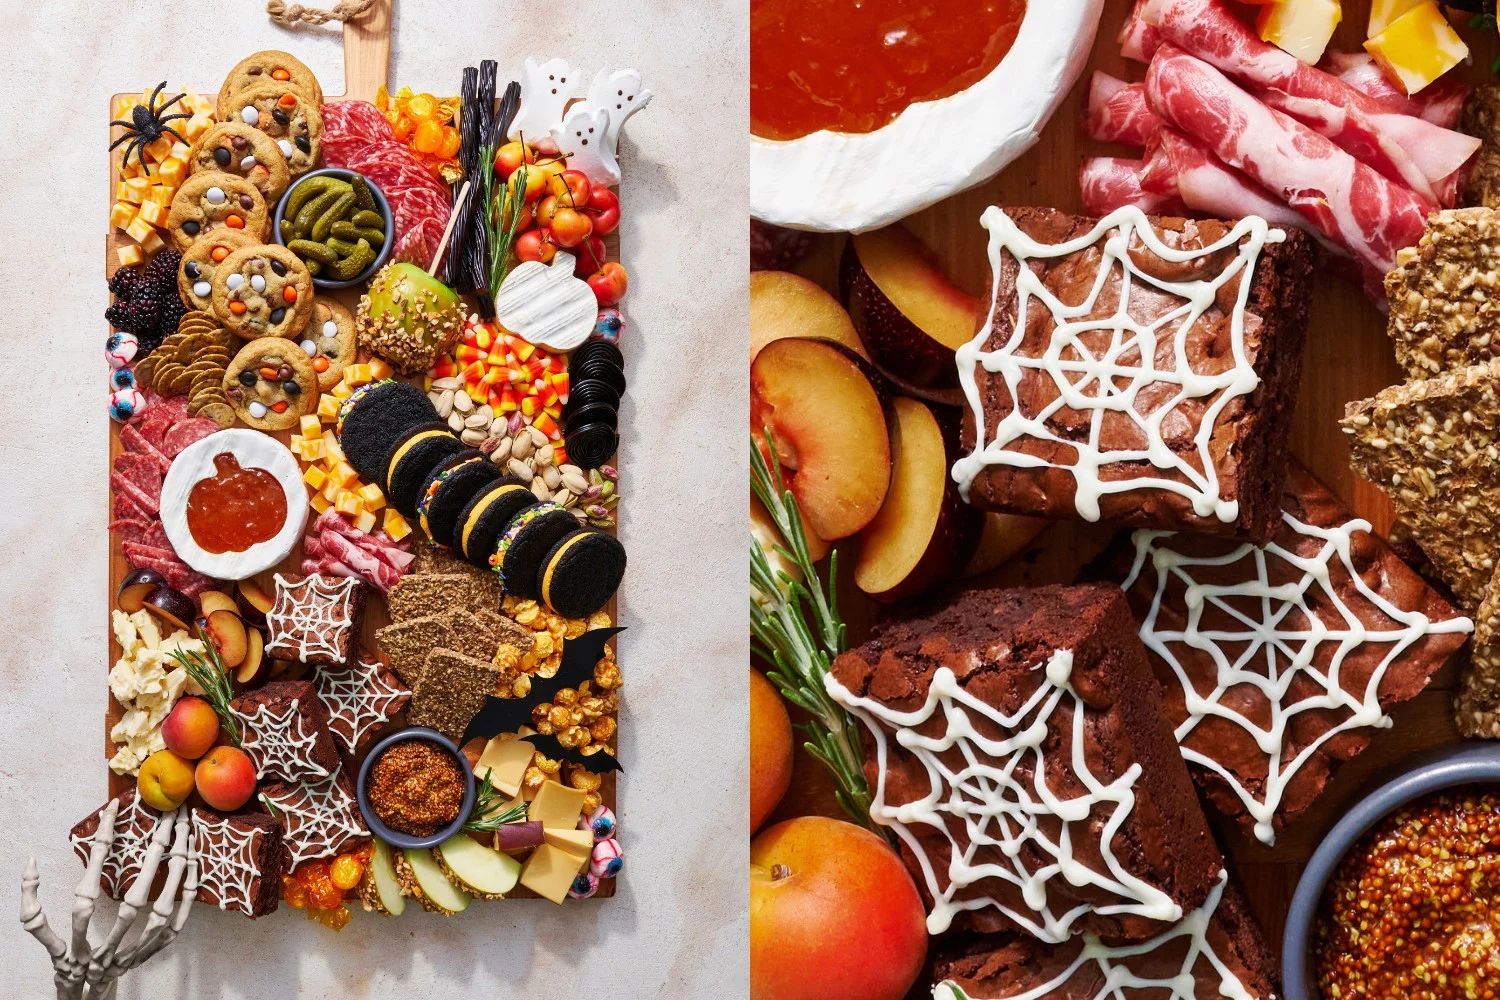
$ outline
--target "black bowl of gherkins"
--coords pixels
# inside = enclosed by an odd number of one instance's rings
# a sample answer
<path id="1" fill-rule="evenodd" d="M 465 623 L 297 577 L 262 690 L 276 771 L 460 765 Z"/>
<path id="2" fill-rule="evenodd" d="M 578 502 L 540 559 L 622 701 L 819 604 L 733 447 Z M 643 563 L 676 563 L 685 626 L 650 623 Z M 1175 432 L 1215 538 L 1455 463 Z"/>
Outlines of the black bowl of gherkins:
<path id="1" fill-rule="evenodd" d="M 277 242 L 289 249 L 307 264 L 316 287 L 327 289 L 348 288 L 370 277 L 385 263 L 390 251 L 394 225 L 393 214 L 387 200 L 376 184 L 354 171 L 341 168 L 325 168 L 306 174 L 290 187 L 277 206 L 272 229 Z"/>

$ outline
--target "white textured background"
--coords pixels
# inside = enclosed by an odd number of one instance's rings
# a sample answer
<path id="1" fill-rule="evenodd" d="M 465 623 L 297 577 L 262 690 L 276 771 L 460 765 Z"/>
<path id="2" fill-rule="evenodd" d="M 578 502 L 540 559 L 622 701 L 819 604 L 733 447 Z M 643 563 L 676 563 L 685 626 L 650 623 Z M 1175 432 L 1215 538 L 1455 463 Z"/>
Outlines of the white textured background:
<path id="1" fill-rule="evenodd" d="M 556 907 L 544 901 L 478 904 L 451 921 L 411 908 L 395 922 L 360 913 L 337 935 L 286 909 L 259 923 L 200 907 L 174 946 L 122 982 L 122 998 L 453 996 L 742 998 L 747 995 L 745 518 L 747 5 L 741 0 L 521 3 L 492 0 L 397 0 L 391 82 L 456 94 L 460 68 L 488 56 L 514 72 L 527 54 L 565 57 L 591 74 L 602 65 L 635 65 L 657 97 L 625 131 L 622 239 L 629 273 L 622 530 L 631 561 L 622 593 L 623 740 L 622 833 L 628 863 L 615 899 Z M 50 964 L 13 918 L 27 854 L 38 857 L 46 912 L 63 928 L 80 867 L 66 848 L 67 829 L 106 797 L 101 733 L 106 701 L 106 439 L 102 241 L 108 207 L 105 122 L 108 95 L 169 79 L 212 92 L 236 60 L 259 48 L 287 48 L 309 63 L 330 95 L 343 91 L 341 35 L 335 27 L 286 33 L 269 23 L 258 0 L 173 5 L 157 0 L 0 1 L 0 613 L 0 998 L 50 996 Z"/>

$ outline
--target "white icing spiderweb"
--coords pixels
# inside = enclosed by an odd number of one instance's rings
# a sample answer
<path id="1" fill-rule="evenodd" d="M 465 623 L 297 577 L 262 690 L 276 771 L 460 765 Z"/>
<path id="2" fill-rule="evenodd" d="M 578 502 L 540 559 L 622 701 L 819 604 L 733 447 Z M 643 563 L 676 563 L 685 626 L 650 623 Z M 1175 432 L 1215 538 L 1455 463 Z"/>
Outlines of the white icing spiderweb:
<path id="1" fill-rule="evenodd" d="M 1141 530 L 1134 533 L 1135 561 L 1122 587 L 1128 591 L 1154 571 L 1154 595 L 1139 632 L 1145 646 L 1169 665 L 1181 685 L 1188 716 L 1175 731 L 1185 759 L 1218 775 L 1235 792 L 1255 822 L 1255 837 L 1266 844 L 1274 843 L 1274 817 L 1292 777 L 1324 743 L 1345 731 L 1364 727 L 1389 728 L 1391 721 L 1381 708 L 1378 691 L 1387 671 L 1411 646 L 1431 634 L 1469 632 L 1472 623 L 1461 617 L 1435 622 L 1419 611 L 1404 611 L 1369 587 L 1352 560 L 1355 534 L 1371 532 L 1370 522 L 1353 518 L 1329 529 L 1310 526 L 1283 511 L 1284 525 L 1318 544 L 1312 556 L 1301 556 L 1273 542 L 1262 548 L 1246 544 L 1218 556 L 1191 557 L 1170 547 L 1171 533 Z M 1265 756 L 1267 771 L 1259 795 L 1217 759 L 1186 744 L 1197 725 L 1212 716 L 1245 730 Z M 1342 717 L 1290 759 L 1284 760 L 1287 731 L 1307 711 Z M 1350 691 L 1343 661 L 1352 650 L 1375 643 L 1389 647 L 1362 690 Z M 1187 628 L 1173 631 L 1157 623 L 1172 583 L 1183 585 Z M 1178 648 L 1197 651 L 1211 658 L 1217 672 L 1206 692 L 1204 677 L 1194 678 L 1175 653 Z M 1243 576 L 1232 584 L 1204 583 L 1194 578 L 1194 569 L 1213 569 L 1220 579 L 1224 568 L 1235 567 Z M 1352 586 L 1362 602 L 1386 620 L 1384 626 L 1371 623 L 1372 614 L 1359 615 L 1340 594 L 1340 586 Z"/>
<path id="2" fill-rule="evenodd" d="M 332 856 L 352 839 L 370 836 L 362 819 L 355 800 L 339 781 L 340 768 L 331 775 L 319 781 L 274 786 L 263 791 L 262 798 L 282 826 L 289 871 L 306 861 Z"/>
<path id="3" fill-rule="evenodd" d="M 1060 649 L 1036 669 L 1043 673 L 1036 689 L 1012 716 L 963 691 L 950 667 L 936 670 L 923 706 L 904 713 L 873 699 L 857 696 L 829 673 L 826 690 L 868 727 L 875 741 L 877 783 L 872 795 L 871 818 L 895 830 L 917 859 L 934 902 L 926 922 L 931 935 L 944 932 L 959 912 L 993 906 L 1038 939 L 1056 944 L 1069 938 L 1075 920 L 1091 911 L 1106 914 L 1130 913 L 1165 922 L 1180 919 L 1181 909 L 1164 892 L 1133 875 L 1113 854 L 1112 842 L 1134 806 L 1134 786 L 1142 771 L 1137 763 L 1108 783 L 1092 773 L 1085 755 L 1084 706 L 1071 685 L 1072 651 Z M 886 776 L 892 761 L 886 731 L 894 733 L 896 743 L 926 769 L 930 787 L 909 802 L 887 803 Z M 1053 728 L 1066 724 L 1071 754 L 1066 767 L 1086 789 L 1083 793 L 1062 800 L 1049 785 L 1043 746 Z M 1070 886 L 1088 886 L 1111 893 L 1118 901 L 1098 906 L 1080 904 L 1064 912 L 1053 912 L 1047 886 L 1059 876 Z M 956 898 L 961 891 L 994 880 L 1018 890 L 1026 908 L 1018 909 L 992 897 Z M 948 858 L 935 862 L 911 828 L 918 825 L 934 828 L 948 840 Z M 1073 858 L 1074 844 L 1096 841 L 1107 871 L 1099 871 Z M 937 718 L 945 723 L 941 736 L 929 736 L 918 730 Z M 1021 855 L 1049 857 L 1049 864 L 1029 871 Z M 1071 723 L 1051 718 L 1064 702 Z M 1057 836 L 1044 829 L 1052 817 L 1061 823 Z M 985 737 L 980 730 L 1001 733 L 999 740 Z"/>
<path id="4" fill-rule="evenodd" d="M 142 868 L 152 835 L 161 815 L 145 805 L 133 790 L 118 811 L 114 829 L 114 838 L 102 869 L 103 890 L 113 898 L 119 898 Z M 81 837 L 70 832 L 70 841 L 81 859 L 87 864 L 93 837 Z"/>
<path id="5" fill-rule="evenodd" d="M 266 653 L 305 662 L 322 657 L 341 663 L 344 655 L 337 642 L 337 637 L 348 633 L 354 626 L 354 590 L 361 582 L 352 578 L 336 578 L 313 574 L 294 584 L 278 573 L 275 577 L 275 601 L 267 620 L 270 636 Z"/>
<path id="6" fill-rule="evenodd" d="M 1101 495 L 1145 489 L 1167 490 L 1190 499 L 1197 516 L 1232 523 L 1238 516 L 1238 502 L 1224 499 L 1209 448 L 1219 416 L 1235 399 L 1253 392 L 1261 382 L 1246 349 L 1246 304 L 1262 245 L 1285 238 L 1257 216 L 1242 220 L 1218 242 L 1201 249 L 1178 249 L 1163 243 L 1140 210 L 1125 207 L 1100 220 L 1090 233 L 1058 245 L 1041 244 L 1028 237 L 1004 211 L 994 206 L 984 213 L 993 277 L 991 314 L 985 328 L 956 354 L 960 382 L 975 420 L 975 450 L 957 461 L 952 472 L 966 499 L 974 478 L 988 466 L 1067 468 L 1075 481 L 1075 506 L 1080 518 L 1099 520 Z M 1064 304 L 1030 268 L 1031 261 L 1057 260 L 1093 248 L 1100 250 L 1099 270 L 1080 304 Z M 1186 354 L 1190 338 L 1206 335 L 1195 327 L 1226 286 L 1233 299 L 1227 351 L 1193 367 Z M 1169 281 L 1140 269 L 1127 251 L 1133 245 L 1167 262 L 1188 263 L 1229 251 L 1229 265 L 1207 280 Z M 998 318 L 1003 251 L 1015 260 L 1016 318 L 1008 340 L 990 352 L 983 348 Z M 994 428 L 986 427 L 975 371 L 979 365 L 1002 380 L 1010 409 Z M 1132 292 L 1138 285 L 1177 297 L 1182 305 L 1146 323 L 1131 315 Z M 1176 431 L 1189 417 L 1184 406 L 1202 407 L 1190 457 L 1173 450 L 1164 436 L 1163 425 Z M 1114 464 L 1147 462 L 1165 475 L 1106 479 L 1105 470 Z M 1018 388 L 1044 375 L 1043 404 L 1033 412 L 1022 411 Z M 1053 326 L 1044 349 L 1035 345 L 1035 325 L 1024 321 L 1037 305 L 1050 315 Z M 1116 428 L 1129 426 L 1134 447 L 1109 449 L 1101 439 L 1106 419 Z M 1025 442 L 1042 442 L 1048 454 L 1076 455 L 1070 463 L 1014 450 Z M 1087 434 L 1064 433 L 1059 423 L 1076 425 L 1087 419 Z M 1117 278 L 1118 300 L 1108 312 L 1111 276 Z"/>
<path id="7" fill-rule="evenodd" d="M 330 714 L 329 729 L 351 755 L 368 733 L 390 719 L 410 700 L 411 692 L 405 686 L 388 678 L 381 662 L 359 658 L 346 667 L 318 666 L 315 676 L 316 693 Z"/>
<path id="8" fill-rule="evenodd" d="M 201 810 L 193 810 L 192 827 L 197 856 L 199 884 L 217 898 L 219 909 L 237 908 L 248 914 L 254 912 L 254 882 L 263 874 L 256 859 L 266 830 L 260 827 L 238 828 L 228 818 L 215 818 Z"/>
<path id="9" fill-rule="evenodd" d="M 1228 1000 L 1257 1000 L 1213 948 L 1207 933 L 1224 891 L 1228 873 L 1221 871 L 1218 884 L 1212 889 L 1205 903 L 1162 934 L 1143 942 L 1114 946 L 1104 944 L 1094 935 L 1085 935 L 1079 953 L 1061 973 L 1029 990 L 987 997 L 982 1000 L 1037 1000 L 1056 995 L 1075 995 L 1064 987 L 1088 964 L 1095 965 L 1094 976 L 1102 984 L 1090 1000 L 1129 1000 L 1145 990 L 1165 990 L 1164 1000 L 1207 1000 L 1198 988 L 1198 974 L 1211 975 L 1218 983 L 1217 995 Z M 1170 946 L 1183 948 L 1181 963 L 1170 977 L 1146 977 L 1132 971 L 1133 959 L 1158 952 Z M 977 1000 L 951 981 L 940 982 L 933 990 L 933 1000 Z"/>
<path id="10" fill-rule="evenodd" d="M 299 699 L 292 698 L 281 712 L 273 711 L 265 701 L 258 704 L 253 715 L 231 708 L 232 713 L 241 721 L 242 737 L 241 749 L 249 756 L 256 767 L 257 778 L 278 777 L 289 782 L 327 776 L 330 772 L 315 760 L 313 753 L 318 741 L 319 731 L 316 726 L 299 707 Z"/>

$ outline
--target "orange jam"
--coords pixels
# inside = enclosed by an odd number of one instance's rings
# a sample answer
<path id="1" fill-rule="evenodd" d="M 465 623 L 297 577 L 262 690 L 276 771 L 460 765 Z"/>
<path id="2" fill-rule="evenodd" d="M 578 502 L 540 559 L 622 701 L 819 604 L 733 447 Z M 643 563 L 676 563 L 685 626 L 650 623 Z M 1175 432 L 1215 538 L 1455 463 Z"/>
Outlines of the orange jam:
<path id="1" fill-rule="evenodd" d="M 751 0 L 751 132 L 771 140 L 790 140 L 821 130 L 864 134 L 886 126 L 910 105 L 956 95 L 992 72 L 1013 45 L 1027 6 L 1024 0 Z"/>
<path id="2" fill-rule="evenodd" d="M 243 469 L 233 453 L 225 452 L 215 456 L 216 475 L 199 480 L 190 490 L 186 510 L 187 523 L 194 540 L 206 551 L 212 553 L 242 551 L 278 535 L 287 520 L 287 503 L 285 493 L 277 478 L 262 468 Z"/>

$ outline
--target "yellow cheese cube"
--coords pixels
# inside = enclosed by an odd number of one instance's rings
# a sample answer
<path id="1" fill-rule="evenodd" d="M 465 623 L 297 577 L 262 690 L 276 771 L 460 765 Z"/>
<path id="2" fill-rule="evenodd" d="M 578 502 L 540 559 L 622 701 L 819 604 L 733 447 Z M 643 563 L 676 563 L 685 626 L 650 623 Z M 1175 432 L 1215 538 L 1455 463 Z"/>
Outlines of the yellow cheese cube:
<path id="1" fill-rule="evenodd" d="M 580 865 L 590 857 L 594 841 L 592 832 L 588 830 L 552 828 L 543 830 L 544 842 L 579 859 Z"/>
<path id="2" fill-rule="evenodd" d="M 520 878 L 520 883 L 543 897 L 560 904 L 567 898 L 567 891 L 582 867 L 582 860 L 550 844 L 545 843 L 536 849 L 526 863 Z"/>
<path id="3" fill-rule="evenodd" d="M 120 171 L 120 175 L 122 179 L 126 179 L 143 176 L 145 171 L 143 166 L 137 158 L 133 157 L 127 164 L 123 162 Z"/>
<path id="4" fill-rule="evenodd" d="M 145 258 L 145 253 L 138 244 L 131 244 L 117 248 L 117 258 L 121 266 L 130 267 L 141 263 Z"/>
<path id="5" fill-rule="evenodd" d="M 394 508 L 387 508 L 382 522 L 383 530 L 395 540 L 399 541 L 411 533 L 411 526 L 401 514 Z"/>
<path id="6" fill-rule="evenodd" d="M 136 207 L 126 202 L 121 201 L 115 203 L 112 207 L 109 219 L 112 228 L 126 229 L 135 218 L 137 213 Z"/>
<path id="7" fill-rule="evenodd" d="M 326 428 L 323 433 L 323 437 L 325 444 L 325 449 L 329 458 L 336 462 L 342 462 L 345 456 L 338 442 L 337 436 L 332 428 Z"/>
<path id="8" fill-rule="evenodd" d="M 140 241 L 140 245 L 144 253 L 148 255 L 153 255 L 163 249 L 165 245 L 159 231 L 153 229 L 146 237 Z"/>
<path id="9" fill-rule="evenodd" d="M 374 511 L 378 510 L 385 506 L 386 501 L 380 488 L 377 484 L 371 483 L 360 487 L 355 491 L 361 496 L 367 510 Z"/>
<path id="10" fill-rule="evenodd" d="M 532 744 L 521 740 L 496 738 L 487 743 L 474 769 L 476 779 L 482 781 L 487 772 L 493 787 L 505 795 L 512 797 L 518 795 L 526 767 L 533 761 L 535 752 Z M 398 512 L 388 510 L 387 519 Z"/>
<path id="11" fill-rule="evenodd" d="M 299 428 L 303 436 L 310 438 L 321 438 L 322 434 L 322 430 L 321 423 L 316 415 L 309 414 L 305 414 L 300 417 L 299 424 Z"/>
<path id="12" fill-rule="evenodd" d="M 1280 0 L 1275 4 L 1262 7 L 1257 19 L 1257 27 L 1261 38 L 1291 54 L 1309 65 L 1316 64 L 1321 58 L 1342 16 L 1340 0 Z"/>
<path id="13" fill-rule="evenodd" d="M 340 460 L 333 471 L 334 476 L 339 480 L 340 485 L 347 488 L 358 479 L 358 474 L 356 470 L 345 461 Z"/>
<path id="14" fill-rule="evenodd" d="M 306 458 L 303 454 L 303 447 L 306 440 L 304 436 L 300 434 L 294 434 L 289 437 L 288 448 L 295 456 Z"/>
<path id="15" fill-rule="evenodd" d="M 164 132 L 158 139 L 145 147 L 146 153 L 158 163 L 167 159 L 171 154 L 174 140 Z"/>
<path id="16" fill-rule="evenodd" d="M 156 184 L 151 187 L 146 196 L 145 202 L 169 207 L 176 192 L 176 187 L 165 184 Z"/>
<path id="17" fill-rule="evenodd" d="M 355 527 L 362 531 L 367 532 L 374 530 L 376 523 L 376 516 L 372 511 L 366 510 L 361 510 L 356 516 L 354 521 Z"/>
<path id="18" fill-rule="evenodd" d="M 188 144 L 178 141 L 174 141 L 168 154 L 170 158 L 174 158 L 185 161 L 189 159 L 190 149 Z"/>
<path id="19" fill-rule="evenodd" d="M 331 422 L 336 421 L 341 404 L 341 400 L 337 397 L 330 394 L 323 394 L 320 398 L 317 414 L 321 422 Z"/>
<path id="20" fill-rule="evenodd" d="M 148 238 L 154 234 L 155 230 L 150 223 L 138 215 L 124 230 L 136 242 L 144 244 Z"/>
<path id="21" fill-rule="evenodd" d="M 332 505 L 330 501 L 320 493 L 316 493 L 309 499 L 309 505 L 319 514 L 323 513 L 330 509 Z"/>
<path id="22" fill-rule="evenodd" d="M 346 400 L 352 395 L 353 390 L 346 382 L 340 381 L 329 392 L 341 401 Z"/>
<path id="23" fill-rule="evenodd" d="M 320 490 L 327 481 L 327 476 L 325 472 L 316 465 L 311 465 L 304 471 L 302 479 L 315 490 Z"/>
<path id="24" fill-rule="evenodd" d="M 306 438 L 303 445 L 302 456 L 306 461 L 318 461 L 326 458 L 326 444 L 322 436 L 311 438 Z"/>
<path id="25" fill-rule="evenodd" d="M 336 479 L 336 477 L 330 476 L 326 481 L 322 490 L 322 495 L 332 503 L 336 501 L 339 495 L 346 492 Z"/>
<path id="26" fill-rule="evenodd" d="M 143 203 L 152 183 L 143 177 L 131 177 L 121 182 L 117 188 L 117 200 L 126 202 L 135 205 L 139 205 Z"/>
<path id="27" fill-rule="evenodd" d="M 1381 32 L 1367 41 L 1364 46 L 1390 79 L 1408 94 L 1414 94 L 1434 82 L 1468 57 L 1468 49 L 1447 20 L 1435 0 L 1427 0 L 1398 17 Z"/>
<path id="28" fill-rule="evenodd" d="M 125 119 L 129 117 L 130 113 L 136 102 L 136 98 L 132 95 L 114 97 L 111 107 L 111 118 Z"/>
<path id="29" fill-rule="evenodd" d="M 159 165 L 155 172 L 159 181 L 174 187 L 179 186 L 187 176 L 188 170 L 186 160 L 175 157 L 169 157 Z"/>
<path id="30" fill-rule="evenodd" d="M 139 216 L 153 226 L 160 227 L 165 227 L 168 216 L 168 207 L 154 201 L 148 200 L 140 207 Z"/>
<path id="31" fill-rule="evenodd" d="M 392 376 L 393 370 L 390 365 L 378 357 L 372 357 L 368 364 L 372 381 L 380 381 Z"/>
<path id="32" fill-rule="evenodd" d="M 1424 1 L 1422 0 L 1372 0 L 1367 30 L 1367 38 L 1372 37 L 1383 31 L 1392 22 Z"/>
<path id="33" fill-rule="evenodd" d="M 546 828 L 575 828 L 581 813 L 585 794 L 582 790 L 565 786 L 556 781 L 548 780 L 542 784 L 535 797 L 528 812 L 528 820 L 540 820 Z"/>
<path id="34" fill-rule="evenodd" d="M 195 141 L 214 124 L 212 116 L 196 112 L 191 119 L 182 124 L 182 134 L 189 139 Z"/>
<path id="35" fill-rule="evenodd" d="M 346 367 L 343 373 L 343 381 L 352 388 L 357 388 L 372 381 L 371 367 L 367 364 L 353 364 Z"/>
<path id="36" fill-rule="evenodd" d="M 334 509 L 341 514 L 354 517 L 363 511 L 363 505 L 357 495 L 344 490 L 335 500 Z"/>

